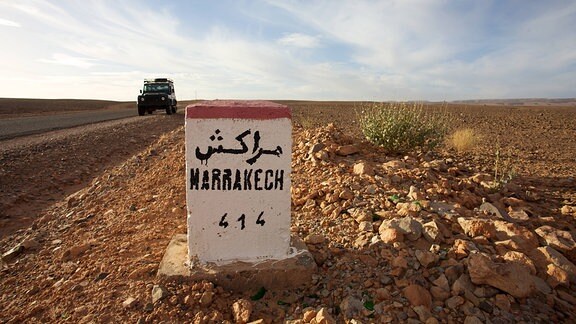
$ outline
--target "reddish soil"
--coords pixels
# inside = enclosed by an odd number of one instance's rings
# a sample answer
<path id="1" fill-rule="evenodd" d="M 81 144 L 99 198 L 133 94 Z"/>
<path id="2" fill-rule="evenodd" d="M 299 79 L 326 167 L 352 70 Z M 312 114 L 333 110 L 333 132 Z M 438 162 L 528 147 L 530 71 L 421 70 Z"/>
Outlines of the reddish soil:
<path id="1" fill-rule="evenodd" d="M 72 131 L 2 143 L 0 150 L 0 252 L 5 253 L 0 265 L 0 322 L 179 322 L 212 323 L 253 321 L 305 323 L 320 322 L 392 322 L 421 321 L 426 323 L 475 321 L 510 322 L 568 322 L 575 317 L 576 285 L 570 278 L 576 274 L 540 259 L 525 248 L 511 245 L 499 235 L 473 235 L 456 218 L 502 222 L 477 210 L 484 199 L 512 213 L 523 210 L 523 218 L 510 225 L 527 230 L 524 238 L 543 248 L 550 243 L 534 233 L 544 225 L 576 238 L 576 122 L 576 107 L 531 107 L 447 105 L 446 110 L 454 116 L 454 128 L 471 127 L 481 135 L 480 144 L 469 153 L 459 153 L 447 146 L 428 154 L 391 155 L 361 138 L 356 121 L 356 103 L 292 102 L 294 124 L 292 218 L 292 231 L 306 241 L 320 269 L 309 287 L 268 293 L 260 300 L 250 300 L 255 292 L 232 293 L 209 282 L 164 284 L 166 296 L 152 303 L 152 287 L 161 284 L 155 276 L 159 262 L 172 235 L 186 232 L 183 116 L 153 116 L 138 123 L 113 124 Z M 522 269 L 539 280 L 538 290 L 520 298 L 518 291 L 492 283 L 479 283 L 470 264 L 476 252 L 508 267 L 507 252 L 518 252 L 528 259 Z M 435 241 L 423 237 L 385 242 L 379 225 L 407 215 L 422 223 L 435 220 L 446 227 L 442 238 Z M 490 190 L 479 179 L 490 181 L 498 146 L 505 158 L 510 158 L 517 175 L 498 191 Z M 457 215 L 440 213 L 429 206 L 437 201 L 452 205 Z M 336 154 L 339 147 L 354 144 L 360 152 L 346 156 Z M 374 174 L 357 174 L 352 171 L 359 162 L 372 166 Z M 369 212 L 370 229 L 359 229 L 359 214 Z M 403 204 L 420 191 L 425 194 L 420 203 Z M 310 147 L 320 142 L 326 147 L 316 154 L 309 154 Z M 415 289 L 425 289 L 422 303 L 410 291 Z M 561 251 L 573 264 L 576 260 L 569 247 Z M 444 293 L 437 290 L 444 278 L 449 286 Z M 397 163 L 401 166 L 391 171 L 385 163 Z M 231 307 L 242 299 L 243 311 Z M 432 254 L 430 264 L 420 257 Z M 390 196 L 399 197 L 401 202 L 391 201 Z M 440 250 L 429 253 L 435 243 Z"/>

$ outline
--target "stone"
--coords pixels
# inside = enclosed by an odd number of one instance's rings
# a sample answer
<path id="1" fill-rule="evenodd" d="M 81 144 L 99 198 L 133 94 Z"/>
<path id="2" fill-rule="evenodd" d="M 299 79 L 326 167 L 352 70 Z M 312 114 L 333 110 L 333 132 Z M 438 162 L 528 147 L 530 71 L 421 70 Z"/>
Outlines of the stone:
<path id="1" fill-rule="evenodd" d="M 393 281 L 393 279 L 389 276 L 383 275 L 382 277 L 381 275 L 380 281 L 382 284 L 387 285 L 391 284 Z"/>
<path id="2" fill-rule="evenodd" d="M 468 316 L 467 315 L 463 323 L 466 324 L 483 324 L 483 321 L 478 318 L 478 317 L 471 315 Z"/>
<path id="3" fill-rule="evenodd" d="M 478 253 L 470 255 L 467 261 L 470 278 L 474 284 L 487 284 L 506 292 L 517 298 L 524 298 L 530 296 L 535 290 L 535 285 L 529 270 L 522 266 L 515 263 L 495 263 L 488 257 Z"/>
<path id="4" fill-rule="evenodd" d="M 364 306 L 361 300 L 352 296 L 348 296 L 343 299 L 339 305 L 341 311 L 344 318 L 349 319 L 350 319 L 361 313 L 364 308 Z"/>
<path id="5" fill-rule="evenodd" d="M 8 266 L 6 262 L 4 261 L 2 257 L 0 257 L 0 270 L 3 270 L 8 268 Z"/>
<path id="6" fill-rule="evenodd" d="M 15 259 L 24 252 L 25 249 L 23 245 L 19 244 L 2 254 L 2 260 L 5 262 L 10 262 Z"/>
<path id="7" fill-rule="evenodd" d="M 234 319 L 236 323 L 248 323 L 249 320 L 253 309 L 253 305 L 252 304 L 249 300 L 245 299 L 240 299 L 236 301 L 235 301 L 232 306 L 232 312 Z"/>
<path id="8" fill-rule="evenodd" d="M 496 237 L 498 241 L 510 240 L 515 243 L 519 250 L 526 253 L 535 249 L 539 246 L 538 240 L 535 234 L 528 229 L 522 226 L 504 221 L 496 220 L 494 224 L 496 231 Z"/>
<path id="9" fill-rule="evenodd" d="M 451 252 L 453 252 L 455 257 L 458 259 L 460 259 L 464 258 L 470 254 L 470 252 L 474 252 L 478 251 L 478 249 L 474 243 L 466 240 L 459 239 L 455 239 L 454 242 Z"/>
<path id="10" fill-rule="evenodd" d="M 433 284 L 438 287 L 444 290 L 448 291 L 450 290 L 450 286 L 447 277 L 446 278 L 445 274 L 441 274 L 437 279 L 433 281 Z"/>
<path id="11" fill-rule="evenodd" d="M 389 290 L 386 288 L 377 288 L 375 292 L 375 300 L 378 302 L 389 300 L 391 296 Z"/>
<path id="12" fill-rule="evenodd" d="M 158 266 L 154 264 L 150 264 L 150 265 L 138 267 L 131 272 L 127 275 L 127 278 L 133 280 L 141 280 L 154 274 L 158 268 Z"/>
<path id="13" fill-rule="evenodd" d="M 29 237 L 25 239 L 24 239 L 21 244 L 25 249 L 26 250 L 30 250 L 35 248 L 39 246 L 40 244 L 35 238 Z"/>
<path id="14" fill-rule="evenodd" d="M 509 216 L 505 210 L 503 210 L 488 202 L 484 202 L 479 207 L 480 211 L 484 212 L 487 214 L 495 216 L 498 218 L 508 221 L 513 221 L 513 219 Z"/>
<path id="15" fill-rule="evenodd" d="M 539 272 L 544 273 L 548 271 L 547 268 L 550 263 L 554 264 L 559 267 L 565 270 L 568 275 L 571 282 L 576 284 L 576 265 L 569 261 L 566 257 L 556 250 L 549 246 L 539 247 L 531 251 L 528 255 L 534 263 Z"/>
<path id="16" fill-rule="evenodd" d="M 169 292 L 162 286 L 158 285 L 154 285 L 152 291 L 152 303 L 154 304 L 159 301 L 163 300 L 165 298 L 169 295 Z"/>
<path id="17" fill-rule="evenodd" d="M 432 317 L 428 318 L 425 322 L 425 324 L 439 324 L 440 322 L 435 317 Z"/>
<path id="18" fill-rule="evenodd" d="M 457 261 L 453 259 L 450 259 L 446 261 L 451 261 L 451 265 L 445 268 L 444 273 L 450 284 L 452 284 L 463 274 L 464 270 L 464 266 Z"/>
<path id="19" fill-rule="evenodd" d="M 501 294 L 497 294 L 499 295 L 494 296 L 494 305 L 501 309 L 502 310 L 506 311 L 510 311 L 511 306 L 511 302 L 507 295 Z"/>
<path id="20" fill-rule="evenodd" d="M 487 285 L 483 285 L 475 288 L 473 292 L 475 296 L 479 297 L 480 298 L 489 298 L 494 296 L 500 292 L 501 291 L 493 287 Z M 532 277 L 535 278 L 537 277 Z"/>
<path id="21" fill-rule="evenodd" d="M 204 292 L 203 292 L 200 298 L 199 302 L 201 306 L 206 307 L 210 306 L 212 304 L 215 293 L 210 291 L 206 291 Z"/>
<path id="22" fill-rule="evenodd" d="M 346 200 L 350 200 L 354 198 L 355 197 L 354 192 L 348 189 L 344 189 L 339 195 L 338 197 L 341 199 Z"/>
<path id="23" fill-rule="evenodd" d="M 421 201 L 426 200 L 426 198 L 424 194 L 416 187 L 414 186 L 410 186 L 409 190 L 408 197 L 409 198 L 414 201 Z"/>
<path id="24" fill-rule="evenodd" d="M 400 202 L 396 204 L 397 214 L 400 216 L 418 216 L 418 212 L 419 212 L 423 209 L 422 204 L 413 202 Z"/>
<path id="25" fill-rule="evenodd" d="M 535 232 L 546 241 L 547 244 L 553 248 L 561 252 L 572 262 L 576 262 L 576 243 L 572 235 L 569 231 L 563 231 L 547 225 L 535 229 Z"/>
<path id="26" fill-rule="evenodd" d="M 382 229 L 382 225 L 379 230 L 380 235 L 380 239 L 385 243 L 390 244 L 397 242 L 403 242 L 404 240 L 404 236 L 400 230 L 393 228 L 385 227 L 387 228 Z"/>
<path id="27" fill-rule="evenodd" d="M 361 163 L 356 163 L 353 167 L 353 173 L 357 175 L 362 175 L 373 176 L 374 174 L 374 168 L 365 162 L 359 162 Z"/>
<path id="28" fill-rule="evenodd" d="M 272 290 L 280 290 L 306 286 L 312 284 L 314 274 L 317 270 L 317 264 L 314 256 L 321 256 L 321 265 L 329 255 L 321 249 L 314 248 L 320 252 L 313 256 L 309 251 L 305 243 L 296 236 L 291 236 L 291 247 L 294 252 L 291 257 L 279 260 L 262 260 L 256 263 L 239 261 L 227 264 L 218 265 L 214 264 L 204 265 L 195 262 L 189 266 L 184 265 L 187 260 L 186 235 L 177 234 L 173 238 L 160 264 L 157 276 L 161 282 L 180 281 L 188 281 L 197 282 L 205 280 L 213 283 L 227 290 L 238 292 L 244 292 L 248 290 L 256 291 L 262 287 Z M 178 247 L 177 251 L 169 251 L 171 245 Z M 173 245 L 173 241 L 181 243 Z M 166 258 L 171 254 L 170 260 Z"/>
<path id="29" fill-rule="evenodd" d="M 467 235 L 472 238 L 479 236 L 483 236 L 487 238 L 491 238 L 496 236 L 496 229 L 494 225 L 490 220 L 480 219 L 467 219 L 460 216 L 457 220 L 459 224 Z"/>
<path id="30" fill-rule="evenodd" d="M 358 230 L 362 232 L 372 232 L 373 230 L 373 225 L 371 221 L 363 221 L 359 223 L 359 225 Z"/>
<path id="31" fill-rule="evenodd" d="M 514 197 L 505 197 L 500 200 L 504 205 L 512 207 L 524 207 L 527 205 L 525 201 Z"/>
<path id="32" fill-rule="evenodd" d="M 420 305 L 419 306 L 415 306 L 412 308 L 414 312 L 418 315 L 419 320 L 422 322 L 426 322 L 432 315 L 430 311 L 426 306 Z"/>
<path id="33" fill-rule="evenodd" d="M 246 324 L 266 324 L 266 321 L 263 319 L 257 319 L 259 320 L 252 321 Z"/>
<path id="34" fill-rule="evenodd" d="M 431 200 L 429 208 L 432 212 L 433 211 L 439 215 L 445 217 L 456 215 L 455 208 L 456 210 L 456 205 L 438 201 L 432 201 Z"/>
<path id="35" fill-rule="evenodd" d="M 325 151 L 322 151 L 315 153 L 313 156 L 318 159 L 324 161 L 325 161 L 329 160 L 330 156 L 328 152 Z"/>
<path id="36" fill-rule="evenodd" d="M 131 308 L 135 306 L 138 300 L 132 297 L 128 297 L 122 304 L 123 307 L 126 308 Z"/>
<path id="37" fill-rule="evenodd" d="M 325 242 L 325 238 L 323 235 L 319 234 L 313 234 L 315 233 L 307 235 L 304 239 L 304 242 L 308 244 L 321 244 Z"/>
<path id="38" fill-rule="evenodd" d="M 425 268 L 428 268 L 432 266 L 437 263 L 438 259 L 437 255 L 431 252 L 426 251 L 416 250 L 415 255 L 420 264 Z"/>
<path id="39" fill-rule="evenodd" d="M 553 289 L 560 285 L 568 287 L 570 284 L 569 276 L 567 272 L 563 269 L 556 265 L 552 263 L 548 264 L 546 274 L 547 272 L 548 276 L 547 282 Z"/>
<path id="40" fill-rule="evenodd" d="M 508 251 L 501 257 L 505 260 L 510 262 L 517 263 L 525 267 L 529 270 L 531 275 L 536 275 L 536 268 L 532 260 L 525 255 L 524 253 L 516 251 Z"/>
<path id="41" fill-rule="evenodd" d="M 433 286 L 430 288 L 430 292 L 434 300 L 439 301 L 444 301 L 450 297 L 451 295 L 450 291 L 448 290 L 444 290 L 444 289 L 437 286 Z"/>
<path id="42" fill-rule="evenodd" d="M 313 309 L 309 309 L 305 311 L 302 317 L 302 319 L 305 323 L 309 323 L 310 322 L 314 319 L 315 319 L 317 312 Z"/>
<path id="43" fill-rule="evenodd" d="M 408 269 L 408 261 L 404 256 L 400 255 L 392 259 L 391 263 L 392 267 L 397 267 L 406 269 L 407 267 Z"/>
<path id="44" fill-rule="evenodd" d="M 424 306 L 428 309 L 430 309 L 432 305 L 432 298 L 429 291 L 425 288 L 417 284 L 413 284 L 406 287 L 403 291 L 404 295 L 408 300 L 412 306 Z"/>
<path id="45" fill-rule="evenodd" d="M 397 171 L 395 170 L 406 168 L 407 166 L 405 162 L 400 160 L 393 160 L 382 164 L 382 166 L 385 170 L 390 171 Z"/>
<path id="46" fill-rule="evenodd" d="M 336 322 L 335 320 L 328 311 L 325 307 L 322 307 L 317 313 L 315 317 L 316 323 L 319 324 L 335 324 Z"/>
<path id="47" fill-rule="evenodd" d="M 514 220 L 517 221 L 526 221 L 530 220 L 530 217 L 526 211 L 522 208 L 514 208 L 510 207 L 512 208 L 508 211 L 509 216 Z"/>
<path id="48" fill-rule="evenodd" d="M 567 205 L 564 205 L 560 210 L 561 214 L 565 215 L 569 215 L 573 213 L 576 213 L 576 207 Z"/>
<path id="49" fill-rule="evenodd" d="M 446 307 L 447 307 L 453 310 L 456 310 L 457 308 L 465 303 L 465 299 L 463 297 L 459 296 L 455 296 L 448 298 L 445 302 Z"/>
<path id="50" fill-rule="evenodd" d="M 363 209 L 356 209 L 352 212 L 351 216 L 359 223 L 363 221 L 372 221 L 373 219 L 372 213 L 367 210 Z"/>
<path id="51" fill-rule="evenodd" d="M 492 314 L 493 310 L 493 306 L 489 303 L 487 301 L 483 300 L 484 301 L 481 301 L 478 307 L 483 311 L 489 314 Z"/>
<path id="52" fill-rule="evenodd" d="M 456 295 L 465 295 L 467 291 L 471 292 L 474 290 L 475 286 L 473 285 L 469 275 L 467 274 L 463 274 L 459 276 L 457 280 L 455 280 L 452 286 L 452 293 Z"/>
<path id="53" fill-rule="evenodd" d="M 357 145 L 352 144 L 350 145 L 339 146 L 336 150 L 336 154 L 342 156 L 346 156 L 354 154 L 359 152 L 360 151 Z"/>
<path id="54" fill-rule="evenodd" d="M 421 236 L 422 232 L 422 224 L 410 216 L 405 217 L 400 219 L 397 225 L 399 230 L 401 230 L 407 239 L 411 241 L 415 241 Z"/>
<path id="55" fill-rule="evenodd" d="M 370 233 L 362 232 L 361 233 L 356 239 L 353 244 L 354 247 L 359 249 L 370 244 L 372 236 L 371 238 Z"/>
<path id="56" fill-rule="evenodd" d="M 311 155 L 320 151 L 326 147 L 327 146 L 322 143 L 317 143 L 313 145 L 312 145 L 307 153 Z"/>
<path id="57" fill-rule="evenodd" d="M 61 257 L 62 261 L 65 261 L 74 260 L 87 251 L 91 248 L 92 244 L 90 243 L 84 243 L 86 244 L 82 244 L 71 247 L 71 248 L 64 251 Z"/>
<path id="58" fill-rule="evenodd" d="M 432 243 L 442 243 L 445 237 L 444 233 L 447 233 L 448 231 L 442 223 L 436 220 L 433 220 L 424 224 L 423 225 L 422 230 L 422 234 L 425 239 Z"/>
<path id="59" fill-rule="evenodd" d="M 537 291 L 541 292 L 542 294 L 547 295 L 552 293 L 552 289 L 550 286 L 546 281 L 541 278 L 537 276 L 533 276 L 533 278 Z"/>
<path id="60" fill-rule="evenodd" d="M 557 290 L 558 297 L 565 301 L 566 301 L 575 306 L 576 306 L 576 296 L 574 296 L 567 292 L 562 290 Z"/>

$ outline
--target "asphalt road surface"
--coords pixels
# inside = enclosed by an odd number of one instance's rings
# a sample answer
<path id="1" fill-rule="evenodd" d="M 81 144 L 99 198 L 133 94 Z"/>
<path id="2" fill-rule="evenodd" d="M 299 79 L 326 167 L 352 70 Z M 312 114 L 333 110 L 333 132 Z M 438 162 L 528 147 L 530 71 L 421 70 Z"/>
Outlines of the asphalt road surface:
<path id="1" fill-rule="evenodd" d="M 78 112 L 53 115 L 42 115 L 38 116 L 14 118 L 4 119 L 0 119 L 0 140 L 8 139 L 20 136 L 36 134 L 59 129 L 67 128 L 104 121 L 118 119 L 136 116 L 137 114 L 136 109 L 124 109 L 120 110 L 105 110 Z"/>

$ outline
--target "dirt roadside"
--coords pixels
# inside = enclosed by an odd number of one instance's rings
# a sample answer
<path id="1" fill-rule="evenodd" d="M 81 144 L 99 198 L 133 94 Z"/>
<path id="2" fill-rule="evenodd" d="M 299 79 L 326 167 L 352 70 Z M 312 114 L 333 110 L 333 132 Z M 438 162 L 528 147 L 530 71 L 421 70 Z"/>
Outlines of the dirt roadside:
<path id="1" fill-rule="evenodd" d="M 38 213 L 50 205 L 82 187 L 105 170 L 125 160 L 157 140 L 159 136 L 183 124 L 183 113 L 170 116 L 158 114 L 152 116 L 136 117 L 94 124 L 2 141 L 0 147 L 0 238 L 18 229 L 27 227 L 37 217 Z"/>

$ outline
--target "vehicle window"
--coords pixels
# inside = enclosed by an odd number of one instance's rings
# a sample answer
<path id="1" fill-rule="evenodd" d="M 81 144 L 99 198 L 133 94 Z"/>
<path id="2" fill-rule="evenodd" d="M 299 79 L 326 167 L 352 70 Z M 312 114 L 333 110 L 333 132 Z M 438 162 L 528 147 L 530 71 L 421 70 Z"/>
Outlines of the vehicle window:
<path id="1" fill-rule="evenodd" d="M 144 92 L 150 92 L 159 93 L 157 92 L 166 93 L 171 93 L 171 90 L 169 85 L 165 84 L 145 84 L 144 87 Z"/>

